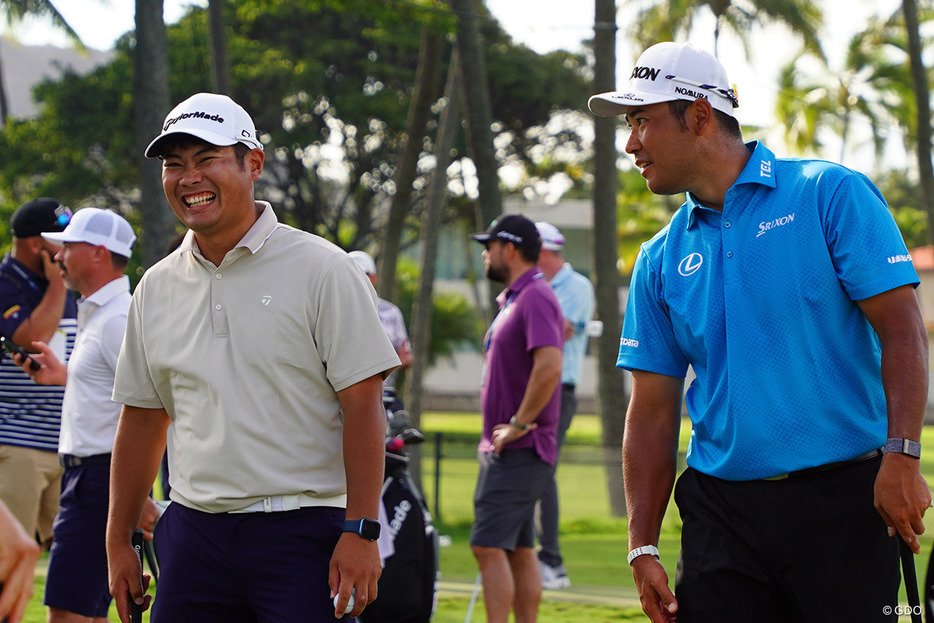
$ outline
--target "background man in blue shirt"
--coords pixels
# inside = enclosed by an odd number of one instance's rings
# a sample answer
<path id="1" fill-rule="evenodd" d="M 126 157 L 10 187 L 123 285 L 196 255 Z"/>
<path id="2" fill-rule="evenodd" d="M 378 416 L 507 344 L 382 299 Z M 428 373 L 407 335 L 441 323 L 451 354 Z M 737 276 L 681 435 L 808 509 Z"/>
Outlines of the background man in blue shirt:
<path id="1" fill-rule="evenodd" d="M 573 269 L 570 263 L 565 262 L 563 254 L 565 238 L 558 228 L 547 222 L 537 222 L 536 227 L 542 241 L 542 247 L 537 264 L 554 292 L 561 307 L 564 324 L 564 346 L 561 377 L 561 403 L 558 428 L 558 441 L 559 453 L 577 407 L 576 386 L 580 378 L 588 338 L 587 327 L 593 315 L 593 287 L 588 278 Z M 540 544 L 538 555 L 543 588 L 551 590 L 566 588 L 571 585 L 560 552 L 558 523 L 559 517 L 558 492 L 553 472 L 540 498 L 538 536 Z"/>
<path id="2" fill-rule="evenodd" d="M 919 283 L 905 245 L 878 189 L 860 173 L 820 160 L 779 159 L 758 142 L 744 144 L 732 109 L 739 105 L 722 66 L 714 57 L 685 44 L 660 43 L 643 52 L 625 91 L 593 95 L 588 106 L 598 115 L 623 115 L 631 130 L 626 148 L 654 194 L 687 193 L 685 203 L 663 230 L 643 246 L 633 272 L 618 365 L 634 372 L 623 445 L 632 569 L 644 610 L 653 621 L 750 621 L 893 621 L 899 582 L 897 533 L 916 554 L 931 494 L 919 470 L 919 441 L 927 394 L 927 335 L 913 288 Z M 684 378 L 689 365 L 697 375 L 685 396 L 693 427 L 685 471 L 674 490 L 684 529 L 674 598 L 657 555 L 658 534 L 675 477 Z"/>

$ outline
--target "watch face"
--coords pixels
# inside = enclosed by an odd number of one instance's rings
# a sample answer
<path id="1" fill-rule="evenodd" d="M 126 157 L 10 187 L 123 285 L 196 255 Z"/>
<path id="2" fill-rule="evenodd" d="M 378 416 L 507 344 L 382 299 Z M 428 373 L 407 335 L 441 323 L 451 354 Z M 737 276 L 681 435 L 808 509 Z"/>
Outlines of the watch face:
<path id="1" fill-rule="evenodd" d="M 380 525 L 378 521 L 365 518 L 361 520 L 359 533 L 362 537 L 372 541 L 378 540 L 380 533 Z"/>

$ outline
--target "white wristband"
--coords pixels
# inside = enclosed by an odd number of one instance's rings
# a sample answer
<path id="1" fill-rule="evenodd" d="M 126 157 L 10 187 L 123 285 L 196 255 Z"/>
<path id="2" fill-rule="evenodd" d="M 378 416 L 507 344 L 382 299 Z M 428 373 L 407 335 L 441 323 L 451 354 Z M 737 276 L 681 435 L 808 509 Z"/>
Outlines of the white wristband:
<path id="1" fill-rule="evenodd" d="M 627 557 L 627 562 L 631 565 L 634 559 L 643 555 L 649 554 L 657 558 L 659 557 L 659 550 L 654 545 L 644 545 L 636 548 L 630 551 Z"/>

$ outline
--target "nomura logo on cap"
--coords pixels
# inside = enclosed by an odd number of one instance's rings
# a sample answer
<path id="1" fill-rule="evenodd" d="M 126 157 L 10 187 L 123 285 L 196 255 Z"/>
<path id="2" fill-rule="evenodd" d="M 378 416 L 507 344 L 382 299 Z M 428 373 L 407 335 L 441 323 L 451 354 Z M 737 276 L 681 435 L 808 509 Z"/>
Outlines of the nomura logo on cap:
<path id="1" fill-rule="evenodd" d="M 180 121 L 191 118 L 198 118 L 217 122 L 223 124 L 225 120 L 218 114 L 212 114 L 200 111 L 195 111 L 197 112 L 184 113 L 173 118 L 167 119 L 163 128 L 163 132 L 167 131 L 171 126 Z"/>

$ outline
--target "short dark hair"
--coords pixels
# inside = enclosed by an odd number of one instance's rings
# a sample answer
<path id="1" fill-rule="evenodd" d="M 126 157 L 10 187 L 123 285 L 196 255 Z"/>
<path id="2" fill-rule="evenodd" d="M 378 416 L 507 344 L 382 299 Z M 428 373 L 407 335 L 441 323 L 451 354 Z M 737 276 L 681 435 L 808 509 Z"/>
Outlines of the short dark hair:
<path id="1" fill-rule="evenodd" d="M 714 108 L 713 112 L 718 121 L 719 125 L 731 136 L 741 139 L 742 135 L 740 126 L 738 120 L 734 117 Z M 667 101 L 671 114 L 678 119 L 682 127 L 686 130 L 687 126 L 685 116 L 687 110 L 693 103 L 693 101 L 678 99 Z"/>
<path id="2" fill-rule="evenodd" d="M 121 271 L 125 270 L 129 262 L 129 258 L 125 256 L 112 252 L 110 252 L 111 261 L 111 265 L 116 269 Z"/>

